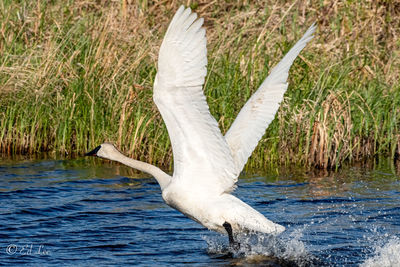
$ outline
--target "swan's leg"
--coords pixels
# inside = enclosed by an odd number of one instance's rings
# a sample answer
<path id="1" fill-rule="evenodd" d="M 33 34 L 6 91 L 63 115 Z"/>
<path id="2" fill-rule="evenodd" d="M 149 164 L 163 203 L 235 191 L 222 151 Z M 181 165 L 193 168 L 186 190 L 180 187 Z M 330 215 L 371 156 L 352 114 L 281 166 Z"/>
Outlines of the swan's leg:
<path id="1" fill-rule="evenodd" d="M 223 226 L 227 232 L 229 237 L 229 243 L 232 245 L 234 242 L 233 234 L 231 225 L 229 224 L 231 223 L 225 222 L 223 225 Z"/>
<path id="2" fill-rule="evenodd" d="M 230 223 L 226 222 L 223 225 L 223 226 L 227 232 L 228 233 L 230 246 L 234 248 L 236 250 L 240 248 L 240 243 L 236 242 L 235 241 L 233 235 L 232 227 Z"/>

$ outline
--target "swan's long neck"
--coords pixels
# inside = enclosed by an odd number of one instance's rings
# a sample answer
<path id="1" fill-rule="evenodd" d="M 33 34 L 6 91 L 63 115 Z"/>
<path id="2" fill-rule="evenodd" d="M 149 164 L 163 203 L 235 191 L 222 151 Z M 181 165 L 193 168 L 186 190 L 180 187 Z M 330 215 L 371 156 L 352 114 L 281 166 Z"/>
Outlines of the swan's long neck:
<path id="1" fill-rule="evenodd" d="M 151 175 L 156 179 L 160 186 L 162 191 L 168 184 L 169 184 L 171 180 L 171 176 L 167 174 L 157 167 L 147 163 L 132 159 L 128 157 L 127 157 L 121 153 L 118 153 L 111 158 L 109 159 L 116 161 L 133 168 L 147 173 Z"/>

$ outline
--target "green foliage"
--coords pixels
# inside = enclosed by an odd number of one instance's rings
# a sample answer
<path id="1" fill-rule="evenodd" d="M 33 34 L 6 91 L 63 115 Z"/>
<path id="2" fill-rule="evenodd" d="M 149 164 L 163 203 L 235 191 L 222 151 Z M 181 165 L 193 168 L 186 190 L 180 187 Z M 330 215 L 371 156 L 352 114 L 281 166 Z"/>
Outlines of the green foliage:
<path id="1" fill-rule="evenodd" d="M 394 2 L 339 1 L 327 6 L 320 1 L 282 1 L 278 3 L 238 1 L 222 1 L 209 5 L 207 1 L 188 2 L 205 20 L 208 42 L 209 60 L 205 91 L 210 108 L 225 133 L 244 104 L 274 66 L 315 20 L 319 26 L 316 36 L 295 62 L 289 75 L 289 87 L 276 119 L 272 122 L 247 166 L 257 168 L 291 163 L 322 168 L 337 168 L 346 161 L 358 161 L 377 156 L 387 156 L 394 159 L 400 154 L 400 95 L 399 74 L 400 65 L 399 32 L 400 14 Z M 167 26 L 177 7 L 173 1 L 156 4 L 151 1 L 43 1 L 3 1 L 0 5 L 0 138 L 0 153 L 12 154 L 35 153 L 42 151 L 72 155 L 80 154 L 105 141 L 113 142 L 132 157 L 172 169 L 172 153 L 166 129 L 152 99 L 152 86 L 155 75 L 158 49 Z"/>

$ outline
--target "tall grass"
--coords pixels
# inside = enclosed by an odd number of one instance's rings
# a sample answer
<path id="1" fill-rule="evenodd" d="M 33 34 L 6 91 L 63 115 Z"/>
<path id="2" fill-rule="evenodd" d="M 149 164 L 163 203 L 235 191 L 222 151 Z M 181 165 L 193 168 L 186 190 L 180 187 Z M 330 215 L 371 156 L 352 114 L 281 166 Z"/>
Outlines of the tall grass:
<path id="1" fill-rule="evenodd" d="M 301 36 L 312 22 L 316 21 L 319 28 L 314 39 L 295 62 L 289 75 L 289 87 L 276 119 L 270 126 L 249 162 L 248 167 L 263 167 L 276 164 L 295 164 L 325 168 L 339 167 L 344 161 L 358 161 L 381 155 L 396 159 L 400 153 L 400 88 L 399 81 L 400 59 L 400 5 L 394 1 L 338 1 L 330 3 L 322 1 L 237 1 L 187 1 L 189 5 L 204 18 L 207 31 L 209 63 L 205 91 L 211 112 L 218 120 L 222 130 L 226 132 L 244 103 L 257 88 L 269 71 Z M 174 1 L 47 1 L 20 1 L 4 0 L 0 5 L 0 152 L 7 154 L 35 153 L 41 151 L 74 155 L 88 150 L 105 141 L 113 142 L 131 157 L 170 168 L 172 160 L 170 142 L 160 115 L 152 101 L 152 86 L 155 75 L 158 50 L 167 26 L 179 4 Z"/>

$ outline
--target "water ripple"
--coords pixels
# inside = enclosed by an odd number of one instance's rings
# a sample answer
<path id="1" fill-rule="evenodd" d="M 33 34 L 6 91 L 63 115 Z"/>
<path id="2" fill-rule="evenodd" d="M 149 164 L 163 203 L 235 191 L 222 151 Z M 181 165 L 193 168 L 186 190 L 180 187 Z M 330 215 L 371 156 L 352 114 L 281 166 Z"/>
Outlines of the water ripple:
<path id="1" fill-rule="evenodd" d="M 102 168 L 83 161 L 46 160 L 18 162 L 0 165 L 0 241 L 2 264 L 14 266 L 20 264 L 36 266 L 41 265 L 169 265 L 234 266 L 238 265 L 291 266 L 336 266 L 353 265 L 374 266 L 388 262 L 397 264 L 400 259 L 392 254 L 398 255 L 400 216 L 400 178 L 388 170 L 359 170 L 354 168 L 332 176 L 296 178 L 295 174 L 287 177 L 243 177 L 235 194 L 272 220 L 286 226 L 287 230 L 276 239 L 260 235 L 242 237 L 242 250 L 229 255 L 227 237 L 206 230 L 163 203 L 158 185 L 151 179 L 133 179 L 121 174 L 129 172 L 114 165 Z"/>

